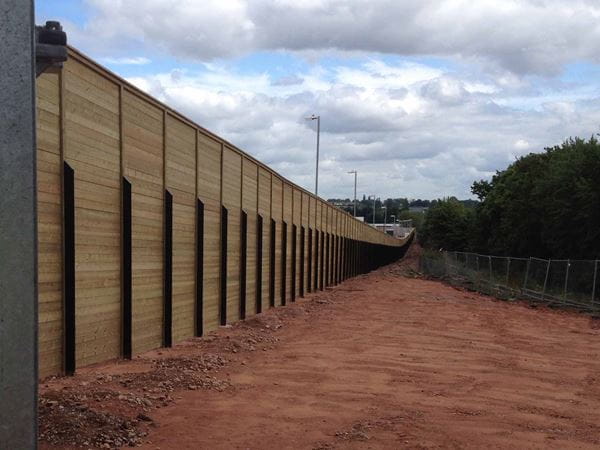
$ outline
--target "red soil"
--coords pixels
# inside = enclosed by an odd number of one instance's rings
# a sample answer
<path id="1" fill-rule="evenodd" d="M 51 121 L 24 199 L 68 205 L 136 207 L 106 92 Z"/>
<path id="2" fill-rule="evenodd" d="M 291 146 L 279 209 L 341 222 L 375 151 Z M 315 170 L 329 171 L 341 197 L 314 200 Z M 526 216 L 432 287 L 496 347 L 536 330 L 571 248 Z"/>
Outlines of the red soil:
<path id="1" fill-rule="evenodd" d="M 413 253 L 403 262 L 345 282 L 334 288 L 211 334 L 208 338 L 192 340 L 168 350 L 154 351 L 130 362 L 110 363 L 82 370 L 75 378 L 50 380 L 42 385 L 43 399 L 56 398 L 87 392 L 86 399 L 74 401 L 85 411 L 101 411 L 126 419 L 132 444 L 139 442 L 146 449 L 234 449 L 500 448 L 596 448 L 600 447 L 600 331 L 590 316 L 494 300 L 435 282 L 412 277 Z M 69 434 L 84 436 L 88 445 L 114 446 L 113 438 L 97 438 L 98 432 L 117 433 L 84 417 L 71 430 L 64 411 L 74 408 L 72 399 L 59 411 L 56 404 L 42 406 L 41 428 L 64 430 L 59 436 L 49 431 L 40 448 L 70 448 L 64 443 L 83 445 L 81 438 L 68 440 Z M 98 391 L 118 393 L 103 400 L 91 400 Z"/>

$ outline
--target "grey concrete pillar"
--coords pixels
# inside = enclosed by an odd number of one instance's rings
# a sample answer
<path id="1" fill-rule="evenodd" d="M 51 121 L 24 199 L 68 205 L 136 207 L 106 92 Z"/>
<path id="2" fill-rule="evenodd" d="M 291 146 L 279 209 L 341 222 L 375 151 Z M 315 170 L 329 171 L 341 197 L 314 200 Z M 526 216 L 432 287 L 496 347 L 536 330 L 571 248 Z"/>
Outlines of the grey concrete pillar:
<path id="1" fill-rule="evenodd" d="M 35 104 L 34 9 L 33 0 L 0 0 L 0 15 L 2 22 L 0 29 L 0 244 L 0 449 L 30 449 L 36 447 L 37 391 L 37 262 Z"/>

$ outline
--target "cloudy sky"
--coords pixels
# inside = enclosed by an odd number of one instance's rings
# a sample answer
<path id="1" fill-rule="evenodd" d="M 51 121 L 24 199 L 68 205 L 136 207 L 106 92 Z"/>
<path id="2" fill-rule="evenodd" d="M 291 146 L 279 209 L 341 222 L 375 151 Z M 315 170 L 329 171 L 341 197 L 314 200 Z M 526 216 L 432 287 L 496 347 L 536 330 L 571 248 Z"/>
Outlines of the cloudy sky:
<path id="1" fill-rule="evenodd" d="M 354 179 L 345 172 L 358 169 L 358 193 L 384 197 L 435 198 L 445 196 L 471 197 L 469 187 L 475 179 L 488 178 L 520 155 L 541 150 L 570 136 L 588 137 L 600 131 L 600 0 L 588 0 L 162 0 L 36 0 L 37 22 L 58 18 L 66 28 L 70 43 L 123 77 L 264 162 L 305 188 L 314 189 L 315 123 L 303 119 L 312 113 L 321 115 L 321 156 L 319 192 L 322 197 L 351 197 Z"/>

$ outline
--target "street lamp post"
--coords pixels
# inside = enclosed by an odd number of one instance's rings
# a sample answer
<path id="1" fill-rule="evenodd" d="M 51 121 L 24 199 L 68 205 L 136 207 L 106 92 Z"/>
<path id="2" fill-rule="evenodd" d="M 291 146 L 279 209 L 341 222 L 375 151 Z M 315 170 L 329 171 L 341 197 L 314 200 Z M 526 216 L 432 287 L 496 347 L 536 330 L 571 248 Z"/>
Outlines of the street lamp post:
<path id="1" fill-rule="evenodd" d="M 315 188 L 315 196 L 318 196 L 318 183 L 319 161 L 319 152 L 320 130 L 320 115 L 314 115 L 314 114 L 309 117 L 304 118 L 307 120 L 317 120 L 317 136 L 316 153 L 316 157 Z"/>
<path id="2" fill-rule="evenodd" d="M 369 195 L 368 199 L 371 199 L 372 196 L 373 202 L 373 222 L 372 220 L 373 227 L 375 227 L 375 223 L 376 207 L 376 196 L 374 195 Z"/>
<path id="3" fill-rule="evenodd" d="M 357 171 L 355 170 L 351 171 L 349 171 L 348 174 L 354 174 L 354 217 L 356 217 L 357 199 Z"/>

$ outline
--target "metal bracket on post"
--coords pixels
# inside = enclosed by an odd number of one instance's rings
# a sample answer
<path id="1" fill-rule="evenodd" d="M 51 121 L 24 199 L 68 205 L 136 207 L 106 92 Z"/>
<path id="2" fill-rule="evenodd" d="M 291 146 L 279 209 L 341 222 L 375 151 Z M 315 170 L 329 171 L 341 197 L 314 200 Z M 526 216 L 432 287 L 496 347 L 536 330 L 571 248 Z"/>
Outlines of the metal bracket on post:
<path id="1" fill-rule="evenodd" d="M 67 39 L 66 34 L 63 30 L 59 22 L 55 21 L 47 21 L 44 26 L 35 26 L 35 33 L 36 40 L 35 47 L 36 69 L 36 77 L 40 76 L 43 72 L 62 68 L 63 64 L 67 59 Z"/>

